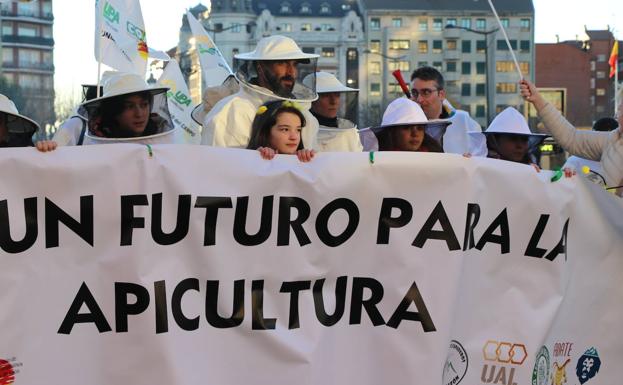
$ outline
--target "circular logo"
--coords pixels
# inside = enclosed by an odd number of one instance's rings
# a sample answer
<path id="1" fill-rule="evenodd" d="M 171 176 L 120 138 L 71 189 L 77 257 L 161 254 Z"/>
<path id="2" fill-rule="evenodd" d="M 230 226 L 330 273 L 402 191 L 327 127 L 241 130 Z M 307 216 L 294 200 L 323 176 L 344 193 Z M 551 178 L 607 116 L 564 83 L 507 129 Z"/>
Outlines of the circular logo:
<path id="1" fill-rule="evenodd" d="M 446 359 L 443 371 L 443 385 L 455 385 L 460 383 L 466 374 L 468 367 L 468 357 L 466 351 L 458 341 L 452 340 L 449 347 L 448 355 Z"/>
<path id="2" fill-rule="evenodd" d="M 15 372 L 13 367 L 10 362 L 0 358 L 0 385 L 9 385 L 14 383 L 15 377 Z"/>
<path id="3" fill-rule="evenodd" d="M 550 358 L 548 350 L 546 346 L 542 346 L 537 354 L 535 364 L 532 375 L 532 385 L 546 385 L 550 377 Z"/>

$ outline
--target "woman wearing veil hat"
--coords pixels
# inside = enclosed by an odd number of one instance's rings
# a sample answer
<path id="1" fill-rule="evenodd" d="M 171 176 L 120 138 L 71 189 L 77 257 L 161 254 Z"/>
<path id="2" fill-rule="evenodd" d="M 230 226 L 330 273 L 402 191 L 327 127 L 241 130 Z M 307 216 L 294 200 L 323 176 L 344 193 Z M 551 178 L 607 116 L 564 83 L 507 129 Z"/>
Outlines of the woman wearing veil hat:
<path id="1" fill-rule="evenodd" d="M 420 106 L 412 100 L 404 98 L 398 98 L 389 104 L 383 116 L 382 123 L 380 126 L 369 128 L 362 130 L 365 136 L 371 136 L 365 132 L 374 133 L 379 146 L 371 146 L 374 149 L 378 148 L 378 151 L 401 151 L 424 152 L 443 152 L 442 144 L 436 141 L 428 132 L 433 132 L 444 131 L 451 122 L 443 119 L 428 120 L 425 114 Z"/>
<path id="2" fill-rule="evenodd" d="M 259 107 L 268 102 L 277 100 L 298 102 L 301 106 L 308 124 L 303 140 L 307 149 L 315 147 L 318 124 L 315 118 L 309 113 L 310 103 L 317 99 L 314 80 L 310 89 L 301 82 L 305 75 L 316 72 L 317 55 L 304 53 L 292 38 L 276 35 L 262 38 L 257 44 L 254 51 L 234 55 L 234 72 L 241 88 L 238 92 L 219 101 L 203 118 L 202 144 L 224 147 L 246 148 L 250 140 L 251 126 Z M 195 115 L 195 120 L 201 120 L 202 116 L 201 109 Z"/>
<path id="3" fill-rule="evenodd" d="M 33 146 L 32 137 L 35 132 L 39 130 L 39 125 L 34 121 L 26 116 L 20 115 L 14 103 L 9 98 L 4 95 L 0 94 L 0 147 L 20 147 Z"/>

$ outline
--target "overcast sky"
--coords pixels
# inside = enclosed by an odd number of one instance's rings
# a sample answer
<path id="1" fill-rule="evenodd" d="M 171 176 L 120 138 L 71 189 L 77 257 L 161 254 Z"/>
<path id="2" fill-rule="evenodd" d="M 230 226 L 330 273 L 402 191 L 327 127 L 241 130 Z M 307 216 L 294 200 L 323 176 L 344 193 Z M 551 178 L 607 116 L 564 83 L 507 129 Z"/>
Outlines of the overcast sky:
<path id="1" fill-rule="evenodd" d="M 95 82 L 97 75 L 97 64 L 93 56 L 94 26 L 94 0 L 53 0 L 53 7 L 55 19 L 54 27 L 55 49 L 55 88 L 59 94 L 67 94 L 73 91 L 79 93 L 79 84 Z M 590 7 L 586 1 L 574 0 L 533 0 L 536 14 L 536 43 L 555 42 L 558 34 L 561 40 L 573 39 L 578 35 L 582 35 L 585 24 L 590 29 L 606 29 L 609 24 L 619 39 L 623 39 L 623 0 L 590 0 Z M 179 31 L 183 14 L 187 8 L 197 5 L 199 0 L 176 0 L 172 1 L 154 0 L 141 0 L 143 14 L 149 46 L 157 49 L 166 50 L 177 45 Z"/>

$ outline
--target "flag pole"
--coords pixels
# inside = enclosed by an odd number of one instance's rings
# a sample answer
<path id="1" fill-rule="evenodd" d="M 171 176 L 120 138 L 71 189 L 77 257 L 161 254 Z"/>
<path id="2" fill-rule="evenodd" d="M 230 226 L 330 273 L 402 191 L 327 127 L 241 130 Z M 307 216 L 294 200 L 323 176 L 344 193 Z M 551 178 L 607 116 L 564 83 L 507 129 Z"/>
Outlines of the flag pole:
<path id="1" fill-rule="evenodd" d="M 614 90 L 615 94 L 614 103 L 615 104 L 614 109 L 615 117 L 617 116 L 619 104 L 618 96 L 619 94 L 618 90 L 619 91 L 618 72 L 618 56 L 616 61 L 615 59 L 615 70 L 614 79 L 615 85 Z"/>
<path id="2" fill-rule="evenodd" d="M 513 49 L 511 45 L 505 29 L 492 2 L 492 0 L 488 0 L 490 7 L 493 12 L 499 26 L 502 32 L 511 55 L 515 65 L 517 72 L 519 75 L 520 81 L 524 79 L 522 72 Z"/>
<path id="3" fill-rule="evenodd" d="M 103 5 L 103 0 L 98 0 L 97 5 L 96 28 L 98 29 L 97 41 L 98 47 L 98 67 L 96 93 L 96 97 L 99 99 L 101 91 L 101 77 L 102 55 L 102 40 L 101 42 L 102 34 L 102 23 L 101 19 L 103 12 L 102 3 Z"/>

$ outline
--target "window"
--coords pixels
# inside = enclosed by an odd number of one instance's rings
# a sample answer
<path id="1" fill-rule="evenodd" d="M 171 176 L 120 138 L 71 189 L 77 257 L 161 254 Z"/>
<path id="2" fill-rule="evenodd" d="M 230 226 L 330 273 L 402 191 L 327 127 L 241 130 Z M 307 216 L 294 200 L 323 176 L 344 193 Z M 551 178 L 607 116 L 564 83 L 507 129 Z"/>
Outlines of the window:
<path id="1" fill-rule="evenodd" d="M 428 66 L 428 62 L 426 61 L 419 61 L 417 64 L 417 68 L 425 67 Z"/>
<path id="2" fill-rule="evenodd" d="M 476 73 L 480 75 L 485 74 L 486 70 L 486 63 L 484 62 L 477 62 L 476 65 Z"/>
<path id="3" fill-rule="evenodd" d="M 327 14 L 331 13 L 331 11 L 330 7 L 328 3 L 323 3 L 322 5 L 321 3 L 320 12 L 322 14 Z"/>
<path id="4" fill-rule="evenodd" d="M 310 54 L 315 54 L 315 48 L 313 47 L 302 47 L 302 51 L 305 53 Z"/>
<path id="5" fill-rule="evenodd" d="M 45 76 L 41 78 L 42 86 L 42 88 L 46 90 L 50 90 L 53 89 L 53 77 L 51 76 Z"/>
<path id="6" fill-rule="evenodd" d="M 290 23 L 282 23 L 280 26 L 280 30 L 284 32 L 292 32 L 292 24 Z"/>
<path id="7" fill-rule="evenodd" d="M 604 54 L 601 54 L 597 55 L 597 61 L 600 62 L 605 62 L 606 60 L 606 55 Z M 21 36 L 21 33 L 20 34 Z"/>
<path id="8" fill-rule="evenodd" d="M 427 31 L 428 29 L 428 20 L 426 19 L 419 19 L 419 31 Z"/>
<path id="9" fill-rule="evenodd" d="M 398 28 L 402 27 L 402 18 L 393 18 L 392 21 L 392 27 L 394 27 Z"/>
<path id="10" fill-rule="evenodd" d="M 281 13 L 291 13 L 291 8 L 290 3 L 286 2 L 282 2 L 284 3 L 281 3 L 280 10 Z"/>
<path id="11" fill-rule="evenodd" d="M 519 62 L 520 70 L 521 70 L 523 74 L 529 74 L 530 72 L 530 63 L 528 62 Z"/>
<path id="12" fill-rule="evenodd" d="M 461 72 L 463 75 L 467 75 L 471 74 L 471 62 L 462 62 L 461 67 Z"/>
<path id="13" fill-rule="evenodd" d="M 520 22 L 520 27 L 522 31 L 529 31 L 530 29 L 531 20 L 529 19 L 521 19 Z"/>
<path id="14" fill-rule="evenodd" d="M 389 42 L 389 49 L 398 50 L 408 50 L 410 47 L 410 41 L 408 40 L 394 40 L 390 39 Z"/>
<path id="15" fill-rule="evenodd" d="M 596 77 L 597 79 L 601 79 L 605 78 L 606 74 L 605 75 L 605 71 L 597 71 L 596 73 Z"/>
<path id="16" fill-rule="evenodd" d="M 424 40 L 420 40 L 418 43 L 418 53 L 428 53 L 428 41 Z"/>
<path id="17" fill-rule="evenodd" d="M 595 78 L 591 78 L 590 83 L 591 90 L 592 89 L 596 88 L 595 87 Z"/>
<path id="18" fill-rule="evenodd" d="M 441 31 L 443 28 L 443 20 L 439 18 L 435 18 L 434 20 L 433 18 L 433 30 L 436 31 Z"/>
<path id="19" fill-rule="evenodd" d="M 2 61 L 4 64 L 13 63 L 13 51 L 14 50 L 5 48 L 5 49 L 2 50 Z"/>
<path id="20" fill-rule="evenodd" d="M 467 18 L 463 18 L 462 20 L 461 18 L 461 27 L 466 28 L 471 28 L 471 19 Z"/>
<path id="21" fill-rule="evenodd" d="M 408 61 L 403 60 L 397 61 L 391 60 L 393 61 L 389 61 L 388 66 L 390 71 L 401 70 L 399 71 L 408 72 L 410 69 L 410 62 Z"/>
<path id="22" fill-rule="evenodd" d="M 322 47 L 321 54 L 322 57 L 335 57 L 335 48 L 333 47 Z"/>
<path id="23" fill-rule="evenodd" d="M 27 88 L 35 88 L 37 89 L 41 87 L 41 80 L 40 76 L 36 75 L 24 74 L 19 74 L 18 77 L 18 83 L 20 87 Z"/>
<path id="24" fill-rule="evenodd" d="M 471 53 L 471 40 L 462 40 L 462 53 Z"/>
<path id="25" fill-rule="evenodd" d="M 432 67 L 441 72 L 442 70 L 443 72 L 443 63 L 438 61 L 434 62 L 433 61 Z"/>
<path id="26" fill-rule="evenodd" d="M 370 29 L 373 30 L 379 30 L 381 26 L 381 23 L 380 18 L 371 18 L 370 21 Z"/>
<path id="27" fill-rule="evenodd" d="M 514 66 L 514 62 L 510 61 L 497 61 L 496 64 L 496 72 L 512 72 L 515 70 Z"/>
<path id="28" fill-rule="evenodd" d="M 376 53 L 380 52 L 380 40 L 371 40 L 370 45 L 370 51 L 374 53 Z"/>
<path id="29" fill-rule="evenodd" d="M 505 40 L 497 40 L 497 50 L 502 51 L 508 51 L 508 46 Z M 517 40 L 509 40 L 511 46 L 513 50 L 516 50 L 517 48 Z"/>
<path id="30" fill-rule="evenodd" d="M 456 72 L 457 70 L 457 62 L 455 61 L 448 61 L 446 64 L 446 71 L 449 72 Z"/>
<path id="31" fill-rule="evenodd" d="M 381 74 L 381 63 L 377 61 L 372 61 L 374 62 L 370 62 L 369 70 L 371 75 L 377 75 Z"/>
<path id="32" fill-rule="evenodd" d="M 508 18 L 502 18 L 500 19 L 502 26 L 506 29 L 508 29 L 510 25 L 509 20 Z"/>
<path id="33" fill-rule="evenodd" d="M 605 96 L 606 92 L 607 91 L 603 88 L 597 88 L 596 91 L 596 95 L 599 96 Z"/>
<path id="34" fill-rule="evenodd" d="M 502 94 L 517 93 L 517 84 L 513 82 L 514 83 L 497 83 L 496 86 L 496 92 Z"/>
<path id="35" fill-rule="evenodd" d="M 521 40 L 520 43 L 520 48 L 521 52 L 530 52 L 530 45 L 531 45 L 529 40 Z"/>
<path id="36" fill-rule="evenodd" d="M 311 8 L 309 3 L 304 3 L 301 5 L 300 12 L 302 14 L 310 14 L 311 12 Z"/>
<path id="37" fill-rule="evenodd" d="M 303 23 L 301 26 L 301 31 L 303 31 L 308 32 L 312 30 L 312 26 L 311 23 Z"/>
<path id="38" fill-rule="evenodd" d="M 476 112 L 475 116 L 481 118 L 485 117 L 485 106 L 483 105 L 477 105 L 476 108 Z"/>
<path id="39" fill-rule="evenodd" d="M 37 27 L 35 26 L 27 25 L 23 24 L 19 24 L 18 27 L 18 34 L 19 36 L 32 37 L 36 37 L 37 35 Z M 21 2 L 18 4 L 22 4 Z"/>
<path id="40" fill-rule="evenodd" d="M 333 31 L 334 29 L 331 24 L 321 24 L 321 31 Z"/>
<path id="41" fill-rule="evenodd" d="M 483 30 L 485 30 L 487 27 L 486 19 L 477 19 L 476 22 L 476 29 Z"/>
<path id="42" fill-rule="evenodd" d="M 3 22 L 2 25 L 2 35 L 13 35 L 13 23 L 7 22 Z"/>
<path id="43" fill-rule="evenodd" d="M 485 40 L 479 40 L 477 41 L 476 42 L 476 52 L 479 53 L 485 53 L 485 52 L 487 45 L 487 44 Z"/>
<path id="44" fill-rule="evenodd" d="M 496 114 L 498 114 L 502 112 L 504 110 L 510 106 L 508 105 L 505 104 L 501 105 L 496 105 Z"/>
<path id="45" fill-rule="evenodd" d="M 402 89 L 398 83 L 390 83 L 388 89 L 388 93 L 393 94 L 402 94 Z"/>
<path id="46" fill-rule="evenodd" d="M 446 42 L 447 50 L 457 50 L 457 40 L 451 39 L 453 40 L 447 40 Z"/>
<path id="47" fill-rule="evenodd" d="M 442 51 L 442 41 L 440 40 L 433 40 L 432 53 L 441 53 Z"/>
<path id="48" fill-rule="evenodd" d="M 485 84 L 483 83 L 479 83 L 477 84 L 476 85 L 476 89 L 475 94 L 476 92 L 476 96 L 485 96 Z"/>
<path id="49" fill-rule="evenodd" d="M 371 83 L 370 86 L 370 95 L 373 96 L 380 96 L 380 83 Z"/>
<path id="50" fill-rule="evenodd" d="M 601 105 L 597 105 L 599 106 L 596 106 L 596 112 L 599 113 L 604 113 L 605 111 L 605 106 Z"/>
<path id="51" fill-rule="evenodd" d="M 42 37 L 47 38 L 51 38 L 53 37 L 52 28 L 53 27 L 47 26 L 43 26 L 42 29 Z"/>
<path id="52" fill-rule="evenodd" d="M 38 50 L 30 49 L 23 49 L 23 48 L 18 50 L 18 59 L 19 65 L 24 65 L 24 66 L 36 64 L 40 64 L 40 55 Z"/>
<path id="53" fill-rule="evenodd" d="M 461 96 L 471 96 L 471 85 L 468 83 L 463 83 L 461 87 Z"/>
<path id="54" fill-rule="evenodd" d="M 232 23 L 230 26 L 230 31 L 233 33 L 240 33 L 241 31 L 241 24 L 237 23 Z"/>
<path id="55" fill-rule="evenodd" d="M 457 19 L 455 18 L 448 18 L 446 22 L 446 25 L 456 26 L 457 24 Z"/>

